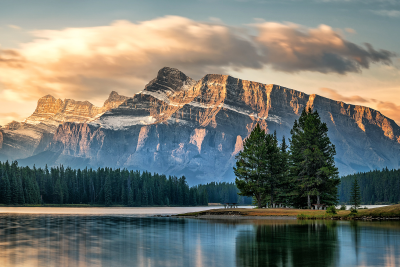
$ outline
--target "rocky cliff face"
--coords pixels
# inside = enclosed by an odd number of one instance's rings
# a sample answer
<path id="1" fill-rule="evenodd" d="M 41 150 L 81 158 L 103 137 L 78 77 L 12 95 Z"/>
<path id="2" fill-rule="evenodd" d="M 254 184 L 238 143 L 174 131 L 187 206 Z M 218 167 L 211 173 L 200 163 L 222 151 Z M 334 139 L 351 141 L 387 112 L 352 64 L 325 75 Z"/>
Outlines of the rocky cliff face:
<path id="1" fill-rule="evenodd" d="M 71 99 L 61 100 L 49 95 L 43 97 L 38 100 L 37 108 L 32 115 L 23 122 L 12 122 L 0 129 L 3 137 L 0 153 L 0 160 L 8 159 L 13 160 L 28 157 L 44 151 L 51 140 L 58 126 L 66 122 L 83 123 L 96 119 L 105 112 L 119 105 L 129 97 L 117 95 L 119 94 L 113 91 L 102 107 L 97 107 L 87 101 L 76 101 Z"/>
<path id="2" fill-rule="evenodd" d="M 65 122 L 69 122 L 82 123 L 90 121 L 107 111 L 118 106 L 125 101 L 129 97 L 121 96 L 113 91 L 102 107 L 97 107 L 87 101 L 76 101 L 71 99 L 67 99 L 63 101 L 60 99 L 56 99 L 52 96 L 48 95 L 39 99 L 37 107 L 33 114 L 25 120 L 25 123 L 35 125 L 42 123 L 51 126 L 57 126 Z"/>
<path id="3" fill-rule="evenodd" d="M 65 112 L 66 101 L 45 98 L 47 109 L 43 111 L 36 109 L 42 123 L 51 120 L 60 124 L 52 137 L 42 141 L 36 146 L 35 155 L 20 162 L 30 164 L 47 161 L 53 164 L 63 164 L 75 167 L 93 167 L 104 166 L 146 170 L 175 175 L 185 175 L 191 184 L 215 180 L 225 180 L 232 181 L 234 177 L 232 169 L 237 154 L 242 148 L 242 143 L 254 127 L 258 123 L 269 132 L 277 131 L 279 139 L 283 136 L 289 137 L 294 120 L 298 118 L 303 108 L 308 107 L 318 110 L 322 119 L 329 126 L 329 135 L 337 150 L 336 163 L 342 175 L 360 171 L 386 167 L 399 169 L 400 129 L 397 124 L 377 111 L 366 107 L 356 106 L 314 95 L 308 95 L 298 91 L 275 85 L 268 85 L 242 80 L 225 75 L 207 75 L 198 81 L 194 81 L 178 70 L 170 68 L 162 68 L 154 79 L 139 93 L 130 98 L 121 98 L 114 92 L 110 95 L 111 103 L 106 101 L 104 105 L 108 111 L 99 114 L 95 108 L 82 104 L 80 109 L 72 108 Z M 58 119 L 57 114 L 63 114 L 62 119 Z M 45 118 L 48 113 L 55 114 Z"/>

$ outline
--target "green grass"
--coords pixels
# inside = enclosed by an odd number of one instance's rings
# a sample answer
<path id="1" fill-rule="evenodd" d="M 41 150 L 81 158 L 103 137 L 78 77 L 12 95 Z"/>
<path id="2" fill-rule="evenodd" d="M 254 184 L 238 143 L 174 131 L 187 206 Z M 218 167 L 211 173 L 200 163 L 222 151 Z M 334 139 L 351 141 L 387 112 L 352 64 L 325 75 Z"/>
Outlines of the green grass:
<path id="1" fill-rule="evenodd" d="M 392 205 L 384 207 L 369 209 L 359 209 L 357 214 L 353 217 L 387 217 L 391 218 L 396 217 L 400 217 L 400 204 L 395 204 L 397 205 Z"/>
<path id="2" fill-rule="evenodd" d="M 302 214 L 298 214 L 297 217 L 298 220 L 317 220 L 326 219 L 330 219 L 334 216 L 331 214 L 318 214 L 314 215 Z"/>

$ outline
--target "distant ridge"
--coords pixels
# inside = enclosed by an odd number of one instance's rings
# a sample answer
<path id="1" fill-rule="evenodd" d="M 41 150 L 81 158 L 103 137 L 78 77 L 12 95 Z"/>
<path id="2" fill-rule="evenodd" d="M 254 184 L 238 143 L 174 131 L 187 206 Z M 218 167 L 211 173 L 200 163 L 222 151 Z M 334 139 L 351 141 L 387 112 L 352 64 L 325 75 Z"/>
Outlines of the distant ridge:
<path id="1" fill-rule="evenodd" d="M 89 103 L 70 100 L 61 101 L 49 96 L 40 99 L 35 113 L 16 129 L 0 128 L 3 137 L 0 159 L 26 159 L 20 162 L 29 165 L 42 161 L 46 152 L 52 152 L 52 162 L 76 167 L 85 164 L 91 167 L 107 166 L 145 170 L 175 175 L 185 175 L 190 183 L 205 182 L 216 180 L 233 181 L 234 177 L 232 169 L 236 154 L 240 151 L 243 141 L 257 123 L 270 132 L 276 131 L 280 140 L 284 134 L 288 139 L 294 121 L 306 106 L 318 110 L 323 121 L 327 123 L 331 140 L 336 145 L 337 155 L 335 160 L 341 175 L 386 167 L 399 169 L 400 161 L 400 128 L 394 121 L 384 116 L 380 112 L 370 108 L 348 104 L 316 95 L 310 95 L 291 89 L 271 84 L 263 84 L 239 79 L 226 75 L 208 74 L 198 81 L 193 80 L 177 69 L 165 67 L 158 72 L 156 78 L 149 82 L 143 90 L 132 97 L 122 97 L 113 91 L 100 109 Z"/>

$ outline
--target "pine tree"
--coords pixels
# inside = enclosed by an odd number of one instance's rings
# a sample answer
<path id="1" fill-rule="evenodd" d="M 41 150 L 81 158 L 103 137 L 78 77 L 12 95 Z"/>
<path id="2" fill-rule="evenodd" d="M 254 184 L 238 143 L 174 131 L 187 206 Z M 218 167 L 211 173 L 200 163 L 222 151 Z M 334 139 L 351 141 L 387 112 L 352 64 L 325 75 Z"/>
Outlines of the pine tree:
<path id="1" fill-rule="evenodd" d="M 294 184 L 292 201 L 294 205 L 299 207 L 306 206 L 311 209 L 311 197 L 316 197 L 318 205 L 322 201 L 326 204 L 330 205 L 337 204 L 338 193 L 337 188 L 340 182 L 338 175 L 338 171 L 334 164 L 335 146 L 331 143 L 327 134 L 328 130 L 326 123 L 322 123 L 317 111 L 313 111 L 310 107 L 308 110 L 303 110 L 298 122 L 296 120 L 291 131 L 292 138 L 290 140 L 290 168 L 293 185 Z"/>
<path id="2" fill-rule="evenodd" d="M 283 159 L 278 143 L 276 132 L 275 131 L 273 135 L 267 133 L 265 137 L 266 150 L 266 154 L 265 158 L 267 162 L 267 173 L 266 186 L 269 193 L 269 200 L 272 206 L 276 203 L 276 198 L 280 189 L 283 174 L 286 170 L 283 169 Z"/>
<path id="3" fill-rule="evenodd" d="M 239 195 L 251 197 L 255 197 L 258 207 L 262 207 L 268 199 L 273 204 L 274 204 L 279 193 L 281 184 L 286 172 L 286 157 L 278 145 L 278 141 L 276 136 L 276 132 L 273 134 L 267 134 L 260 127 L 258 123 L 249 136 L 244 142 L 243 147 L 244 147 L 237 157 L 236 167 L 234 170 L 236 177 L 235 183 L 240 191 Z M 286 145 L 284 145 L 284 152 L 286 149 Z"/>
<path id="4" fill-rule="evenodd" d="M 288 149 L 288 145 L 286 144 L 286 140 L 285 136 L 283 136 L 281 144 L 279 148 L 280 150 L 279 172 L 280 176 L 279 181 L 279 185 L 277 194 L 277 198 L 280 203 L 284 203 L 289 206 L 291 204 L 290 201 L 290 197 L 292 192 L 292 188 L 289 177 L 289 163 L 288 165 L 289 155 L 287 149 Z"/>
<path id="5" fill-rule="evenodd" d="M 352 186 L 351 193 L 351 197 L 350 202 L 352 206 L 353 206 L 355 210 L 357 210 L 361 203 L 361 194 L 360 189 L 357 178 L 355 176 Z"/>
<path id="6" fill-rule="evenodd" d="M 61 180 L 62 179 L 58 178 L 55 183 L 54 190 L 53 198 L 53 202 L 56 204 L 63 204 L 63 192 L 61 184 Z"/>
<path id="7" fill-rule="evenodd" d="M 263 198 L 264 200 L 268 192 L 266 189 L 267 177 L 266 171 L 267 171 L 266 153 L 267 147 L 266 149 L 265 138 L 266 134 L 264 130 L 263 131 L 258 123 L 249 136 L 249 137 L 244 140 L 243 145 L 243 149 L 236 157 L 237 160 L 236 165 L 233 169 L 236 177 L 235 182 L 240 191 L 239 195 L 254 197 L 257 201 L 257 206 L 261 209 Z"/>
<path id="8" fill-rule="evenodd" d="M 2 203 L 6 204 L 7 205 L 11 204 L 11 188 L 10 183 L 9 181 L 7 172 L 6 171 L 1 179 L 2 185 L 1 195 L 2 199 Z"/>
<path id="9" fill-rule="evenodd" d="M 134 205 L 134 199 L 133 190 L 131 189 L 129 189 L 128 200 L 128 206 L 133 207 Z"/>
<path id="10" fill-rule="evenodd" d="M 107 174 L 105 179 L 104 190 L 104 195 L 105 205 L 109 206 L 110 205 L 112 204 L 112 193 L 111 182 L 109 174 Z"/>

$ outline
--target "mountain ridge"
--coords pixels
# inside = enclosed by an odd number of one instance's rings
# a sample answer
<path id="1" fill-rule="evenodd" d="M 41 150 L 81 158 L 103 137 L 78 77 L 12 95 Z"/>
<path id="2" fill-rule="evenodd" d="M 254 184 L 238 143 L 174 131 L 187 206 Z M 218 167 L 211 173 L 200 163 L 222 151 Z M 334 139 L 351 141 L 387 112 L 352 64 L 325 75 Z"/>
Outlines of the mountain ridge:
<path id="1" fill-rule="evenodd" d="M 233 180 L 232 167 L 235 161 L 235 155 L 240 151 L 243 141 L 257 123 L 269 132 L 277 131 L 279 139 L 283 136 L 289 137 L 294 120 L 298 118 L 303 108 L 310 107 L 318 110 L 323 121 L 328 124 L 330 138 L 337 148 L 336 163 L 342 175 L 362 171 L 385 167 L 398 168 L 400 164 L 398 156 L 400 151 L 400 128 L 394 121 L 386 117 L 376 110 L 367 107 L 348 104 L 314 94 L 310 95 L 278 85 L 260 83 L 238 79 L 228 75 L 208 74 L 197 82 L 176 69 L 163 67 L 158 73 L 155 79 L 151 80 L 142 91 L 131 97 L 120 97 L 116 92 L 112 92 L 108 98 L 115 99 L 112 105 L 104 112 L 82 122 L 73 119 L 63 121 L 50 133 L 45 138 L 43 133 L 41 140 L 29 157 L 25 157 L 24 164 L 30 164 L 40 160 L 40 153 L 54 153 L 54 164 L 73 165 L 80 161 L 92 167 L 105 166 L 147 170 L 190 177 L 192 183 L 214 180 Z"/>

